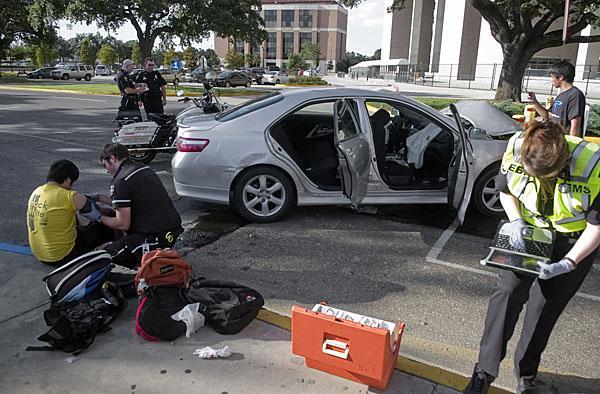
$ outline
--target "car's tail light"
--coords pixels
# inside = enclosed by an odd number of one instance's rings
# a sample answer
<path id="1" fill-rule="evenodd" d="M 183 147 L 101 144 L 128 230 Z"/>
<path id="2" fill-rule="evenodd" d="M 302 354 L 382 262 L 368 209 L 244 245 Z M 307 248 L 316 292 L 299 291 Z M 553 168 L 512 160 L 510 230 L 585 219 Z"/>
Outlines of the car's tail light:
<path id="1" fill-rule="evenodd" d="M 208 139 L 198 138 L 185 138 L 179 137 L 177 143 L 177 150 L 180 152 L 202 152 L 210 142 Z"/>

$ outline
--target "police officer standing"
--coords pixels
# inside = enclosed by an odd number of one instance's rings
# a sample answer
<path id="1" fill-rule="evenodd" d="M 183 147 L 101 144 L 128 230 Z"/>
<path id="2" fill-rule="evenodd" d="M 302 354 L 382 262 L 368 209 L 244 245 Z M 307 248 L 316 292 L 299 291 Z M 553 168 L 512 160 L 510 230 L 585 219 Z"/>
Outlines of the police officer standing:
<path id="1" fill-rule="evenodd" d="M 144 64 L 145 70 L 138 75 L 136 79 L 136 83 L 145 83 L 149 89 L 142 94 L 142 100 L 146 114 L 153 113 L 164 113 L 164 105 L 166 105 L 166 86 L 167 84 L 165 80 L 159 72 L 155 70 L 156 64 L 154 58 L 146 58 Z"/>
<path id="2" fill-rule="evenodd" d="M 121 68 L 117 74 L 116 79 L 118 87 L 122 97 L 117 118 L 122 119 L 126 117 L 137 117 L 141 121 L 141 114 L 139 108 L 139 94 L 145 91 L 145 87 L 140 87 L 136 88 L 133 78 L 130 75 L 134 68 L 134 64 L 131 59 L 124 60 Z"/>
<path id="3" fill-rule="evenodd" d="M 502 161 L 502 172 L 497 179 L 501 203 L 510 221 L 510 242 L 516 249 L 523 249 L 526 226 L 549 228 L 557 232 L 551 263 L 538 262 L 539 278 L 503 269 L 489 303 L 477 364 L 465 393 L 487 393 L 491 383 L 498 376 L 500 363 L 507 353 L 507 343 L 513 334 L 523 305 L 527 303 L 522 332 L 514 355 L 515 371 L 518 380 L 516 392 L 521 394 L 537 392 L 534 381 L 538 372 L 540 361 L 556 322 L 572 297 L 575 295 L 591 268 L 600 242 L 600 146 L 563 133 L 563 126 L 552 122 L 534 123 L 525 133 L 518 133 L 510 139 Z"/>

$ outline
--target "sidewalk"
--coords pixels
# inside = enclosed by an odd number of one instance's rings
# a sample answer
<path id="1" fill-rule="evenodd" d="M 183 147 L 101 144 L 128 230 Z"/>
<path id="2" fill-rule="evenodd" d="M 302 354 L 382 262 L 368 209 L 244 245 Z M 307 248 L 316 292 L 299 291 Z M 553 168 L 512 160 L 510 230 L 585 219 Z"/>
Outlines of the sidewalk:
<path id="1" fill-rule="evenodd" d="M 46 291 L 41 278 L 52 268 L 44 266 L 29 256 L 0 252 L 0 294 L 4 305 L 0 312 L 0 328 L 3 334 L 0 340 L 0 393 L 65 392 L 88 393 L 104 392 L 119 393 L 171 393 L 175 392 L 228 393 L 330 393 L 337 392 L 360 393 L 375 392 L 360 384 L 307 368 L 303 359 L 291 353 L 290 332 L 257 320 L 237 335 L 223 336 L 206 327 L 201 329 L 189 339 L 182 338 L 170 343 L 145 341 L 133 333 L 136 302 L 130 299 L 128 309 L 113 323 L 111 331 L 97 336 L 94 345 L 76 357 L 62 352 L 24 352 L 27 345 L 43 345 L 35 337 L 48 330 L 42 317 L 47 301 Z M 386 393 L 457 393 L 453 390 L 395 370 Z M 227 359 L 203 360 L 192 354 L 194 350 L 206 346 L 221 347 L 227 345 L 234 353 Z"/>
<path id="2" fill-rule="evenodd" d="M 417 84 L 398 83 L 392 80 L 376 79 L 370 78 L 367 80 L 364 78 L 360 79 L 340 78 L 333 74 L 323 76 L 323 79 L 332 85 L 371 88 L 377 88 L 397 91 L 408 96 L 412 95 L 472 99 L 494 99 L 495 94 L 494 90 L 465 89 L 463 88 L 447 88 L 427 86 L 426 84 L 421 85 Z M 600 104 L 600 99 L 587 98 L 587 104 Z M 546 95 L 540 93 L 539 97 L 545 97 Z M 523 100 L 527 94 L 523 92 Z"/>

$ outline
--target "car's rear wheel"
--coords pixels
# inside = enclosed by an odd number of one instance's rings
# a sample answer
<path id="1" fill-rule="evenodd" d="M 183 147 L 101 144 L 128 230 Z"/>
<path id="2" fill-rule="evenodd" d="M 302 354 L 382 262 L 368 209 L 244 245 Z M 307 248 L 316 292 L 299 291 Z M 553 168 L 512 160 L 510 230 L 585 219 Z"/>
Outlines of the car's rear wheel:
<path id="1" fill-rule="evenodd" d="M 249 88 L 250 86 L 251 88 L 251 82 L 249 81 L 247 81 L 245 85 L 245 87 Z"/>
<path id="2" fill-rule="evenodd" d="M 231 87 L 231 82 L 230 81 L 226 81 L 225 83 L 225 87 Z"/>
<path id="3" fill-rule="evenodd" d="M 42 76 L 41 74 L 36 77 L 39 79 L 43 79 L 43 74 Z"/>
<path id="4" fill-rule="evenodd" d="M 84 78 L 86 80 L 84 81 L 89 81 L 91 80 L 91 76 L 90 74 L 86 74 Z"/>
<path id="5" fill-rule="evenodd" d="M 485 215 L 495 217 L 501 217 L 505 214 L 500 201 L 499 189 L 497 191 L 497 182 L 496 177 L 499 172 L 500 166 L 499 162 L 489 167 L 481 173 L 475 184 L 473 191 L 473 201 L 478 211 Z"/>
<path id="6" fill-rule="evenodd" d="M 278 79 L 274 82 L 277 84 L 281 83 L 280 82 L 280 80 Z"/>
<path id="7" fill-rule="evenodd" d="M 62 77 L 63 80 L 69 80 L 69 74 L 63 74 Z"/>
<path id="8" fill-rule="evenodd" d="M 288 212 L 292 205 L 294 200 L 294 189 L 290 180 L 282 171 L 271 167 L 257 167 L 249 170 L 240 177 L 237 182 L 234 189 L 234 206 L 243 217 L 254 222 L 265 223 L 274 222 L 280 219 Z"/>

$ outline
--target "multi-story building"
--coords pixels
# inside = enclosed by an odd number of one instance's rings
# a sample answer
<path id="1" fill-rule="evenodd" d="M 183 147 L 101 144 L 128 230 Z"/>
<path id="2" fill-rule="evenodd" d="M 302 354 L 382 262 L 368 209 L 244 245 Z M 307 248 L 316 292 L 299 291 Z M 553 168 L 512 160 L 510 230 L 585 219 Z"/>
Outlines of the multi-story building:
<path id="1" fill-rule="evenodd" d="M 331 61 L 334 66 L 345 54 L 346 46 L 348 11 L 333 0 L 262 0 L 262 8 L 261 15 L 265 22 L 265 28 L 269 37 L 263 42 L 248 43 L 234 37 L 224 38 L 215 36 L 214 50 L 220 58 L 224 59 L 228 51 L 233 50 L 241 54 L 260 54 L 262 66 L 276 65 L 281 67 L 285 64 L 290 53 L 299 53 L 305 43 L 317 43 L 320 47 L 321 58 L 320 65 L 321 70 L 325 69 L 327 63 Z"/>
<path id="2" fill-rule="evenodd" d="M 485 65 L 502 64 L 503 57 L 501 48 L 491 34 L 489 25 L 472 5 L 469 0 L 406 0 L 403 10 L 386 13 L 384 19 L 381 58 L 382 64 L 394 63 L 391 59 L 405 59 L 420 70 L 438 72 L 449 74 L 458 79 L 473 79 L 492 72 L 492 68 Z M 544 49 L 535 54 L 530 63 L 532 69 L 539 68 L 542 75 L 545 74 L 544 69 L 554 62 L 564 58 L 575 64 L 579 65 L 576 69 L 579 78 L 595 78 L 599 72 L 600 43 L 572 43 L 564 46 Z M 580 33 L 584 36 L 598 34 L 600 29 L 589 26 Z M 561 29 L 563 21 L 561 17 L 549 30 Z M 386 0 L 386 7 L 391 6 L 392 0 Z"/>

